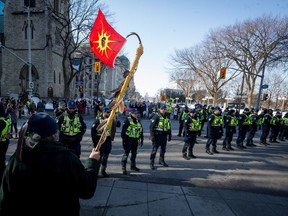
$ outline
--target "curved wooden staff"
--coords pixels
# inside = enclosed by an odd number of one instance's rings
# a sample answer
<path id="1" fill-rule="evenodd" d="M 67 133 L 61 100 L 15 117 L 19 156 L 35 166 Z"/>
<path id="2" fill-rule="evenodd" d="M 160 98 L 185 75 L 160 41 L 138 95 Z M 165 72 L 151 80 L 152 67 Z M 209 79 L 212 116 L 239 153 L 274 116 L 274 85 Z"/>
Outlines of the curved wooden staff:
<path id="1" fill-rule="evenodd" d="M 136 35 L 139 41 L 139 45 L 136 52 L 136 56 L 131 67 L 129 72 L 126 78 L 125 79 L 120 92 L 116 100 L 115 104 L 116 106 L 113 107 L 109 117 L 106 123 L 100 138 L 97 145 L 94 150 L 98 152 L 101 146 L 105 141 L 106 139 L 106 135 L 111 126 L 116 113 L 117 105 L 117 104 L 120 104 L 123 99 L 125 93 L 134 74 L 136 72 L 139 61 L 140 58 L 143 53 L 143 47 L 139 35 L 134 32 L 132 32 L 125 38 L 127 38 L 132 35 Z"/>

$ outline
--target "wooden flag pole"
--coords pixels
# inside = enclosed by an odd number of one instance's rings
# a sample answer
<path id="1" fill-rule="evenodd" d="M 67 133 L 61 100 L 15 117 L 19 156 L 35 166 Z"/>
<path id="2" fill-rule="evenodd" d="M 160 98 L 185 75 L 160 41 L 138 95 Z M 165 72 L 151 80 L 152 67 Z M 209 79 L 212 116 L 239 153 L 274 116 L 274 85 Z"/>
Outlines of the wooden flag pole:
<path id="1" fill-rule="evenodd" d="M 133 32 L 126 37 L 127 38 L 132 35 L 136 35 L 139 41 L 139 45 L 136 52 L 136 56 L 133 62 L 129 72 L 127 76 L 124 81 L 124 83 L 118 96 L 115 103 L 116 105 L 112 110 L 108 119 L 106 123 L 100 138 L 96 147 L 95 146 L 95 151 L 99 151 L 100 148 L 103 143 L 104 143 L 106 139 L 106 135 L 109 130 L 111 126 L 116 113 L 117 107 L 117 105 L 119 105 L 123 99 L 126 91 L 132 78 L 135 73 L 136 72 L 139 61 L 140 58 L 143 53 L 143 47 L 139 35 L 134 32 Z"/>

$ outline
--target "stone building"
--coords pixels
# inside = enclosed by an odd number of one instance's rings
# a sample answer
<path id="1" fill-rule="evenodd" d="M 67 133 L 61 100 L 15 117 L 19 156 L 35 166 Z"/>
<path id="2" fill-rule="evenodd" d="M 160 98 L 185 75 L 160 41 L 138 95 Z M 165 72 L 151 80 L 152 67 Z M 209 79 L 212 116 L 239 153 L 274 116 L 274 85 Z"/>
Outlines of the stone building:
<path id="1" fill-rule="evenodd" d="M 6 47 L 1 49 L 0 58 L 0 75 L 1 79 L 0 92 L 0 96 L 6 97 L 12 94 L 27 95 L 30 93 L 35 96 L 45 99 L 51 98 L 52 99 L 64 97 L 64 81 L 62 69 L 63 49 L 59 37 L 59 31 L 60 27 L 51 14 L 51 10 L 61 13 L 67 10 L 69 1 L 57 0 L 0 0 L 5 3 L 4 10 L 4 31 L 2 44 Z M 85 49 L 88 49 L 88 61 L 84 61 L 85 57 L 75 53 L 75 58 L 81 59 L 82 65 L 69 88 L 71 98 L 94 98 L 99 96 L 103 96 L 109 98 L 111 94 L 111 90 L 115 89 L 123 80 L 123 72 L 130 68 L 130 61 L 123 55 L 116 58 L 114 68 L 103 65 L 101 73 L 94 73 L 92 64 L 95 59 L 91 53 L 90 48 L 84 45 Z M 134 94 L 135 90 L 134 79 L 132 79 L 127 94 Z M 29 22 L 30 24 L 31 34 L 30 47 L 29 45 Z M 52 9 L 47 6 L 47 2 L 51 2 Z M 31 71 L 28 65 L 31 58 Z M 81 84 L 83 89 L 80 89 Z"/>
<path id="2" fill-rule="evenodd" d="M 1 96 L 8 96 L 11 94 L 18 94 L 30 92 L 32 87 L 32 94 L 43 98 L 62 97 L 64 90 L 63 79 L 61 71 L 62 49 L 57 37 L 58 29 L 57 23 L 50 14 L 49 10 L 44 0 L 6 0 L 4 8 L 4 39 L 3 44 L 6 48 L 2 50 L 2 61 L 1 82 Z M 67 7 L 67 1 L 52 0 L 54 9 L 60 11 Z M 31 38 L 31 48 L 28 49 L 29 37 L 29 25 L 28 20 L 30 20 Z M 29 59 L 31 59 L 31 71 L 28 66 Z M 31 74 L 31 78 L 29 80 L 29 74 Z M 29 57 L 29 49 L 31 52 Z"/>

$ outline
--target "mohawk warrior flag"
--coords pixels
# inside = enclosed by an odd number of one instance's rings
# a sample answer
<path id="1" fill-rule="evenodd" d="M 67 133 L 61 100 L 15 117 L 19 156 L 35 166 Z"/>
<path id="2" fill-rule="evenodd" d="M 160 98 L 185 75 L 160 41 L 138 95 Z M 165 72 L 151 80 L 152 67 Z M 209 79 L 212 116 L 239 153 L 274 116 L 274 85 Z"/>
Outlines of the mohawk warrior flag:
<path id="1" fill-rule="evenodd" d="M 95 21 L 92 29 L 90 35 L 90 47 L 91 51 L 95 54 L 98 59 L 105 64 L 111 67 L 114 67 L 114 62 L 117 55 L 126 41 L 126 39 L 113 29 L 107 21 L 101 10 L 99 8 L 98 14 Z"/>

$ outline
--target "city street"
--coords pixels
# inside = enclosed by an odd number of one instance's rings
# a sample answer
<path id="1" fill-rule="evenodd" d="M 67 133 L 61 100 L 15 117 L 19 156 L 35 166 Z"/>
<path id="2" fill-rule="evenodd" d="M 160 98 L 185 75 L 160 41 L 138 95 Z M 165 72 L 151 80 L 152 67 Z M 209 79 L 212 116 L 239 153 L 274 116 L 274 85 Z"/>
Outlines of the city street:
<path id="1" fill-rule="evenodd" d="M 260 131 L 258 131 L 254 140 L 257 147 L 248 148 L 244 150 L 238 150 L 235 146 L 235 139 L 231 147 L 235 147 L 235 151 L 226 151 L 222 150 L 222 139 L 218 141 L 218 146 L 219 154 L 209 155 L 205 153 L 205 144 L 207 139 L 202 136 L 206 134 L 205 130 L 197 139 L 198 143 L 194 148 L 194 153 L 197 158 L 189 160 L 183 159 L 181 151 L 184 143 L 184 137 L 177 137 L 179 122 L 172 119 L 172 127 L 173 131 L 172 140 L 167 144 L 166 161 L 170 167 L 163 167 L 158 165 L 159 149 L 156 158 L 156 170 L 151 170 L 149 164 L 149 159 L 152 146 L 149 137 L 149 119 L 141 119 L 144 129 L 144 143 L 143 147 L 139 148 L 136 162 L 141 171 L 137 172 L 130 171 L 130 160 L 127 165 L 128 171 L 128 176 L 122 175 L 121 165 L 122 149 L 120 134 L 121 128 L 117 128 L 117 132 L 113 145 L 112 151 L 108 160 L 107 173 L 111 175 L 109 179 L 99 176 L 99 184 L 100 188 L 106 188 L 107 184 L 111 187 L 115 184 L 132 184 L 145 183 L 144 185 L 151 184 L 168 185 L 172 187 L 184 187 L 207 190 L 227 190 L 236 191 L 240 193 L 254 193 L 272 196 L 282 197 L 286 200 L 283 209 L 286 211 L 288 207 L 288 171 L 288 153 L 288 142 L 274 143 L 268 146 L 259 146 L 259 140 Z M 94 198 L 89 201 L 83 201 L 84 210 L 81 215 L 90 215 L 85 210 L 87 207 L 100 208 L 103 215 L 119 215 L 106 212 L 107 208 L 111 208 L 106 198 L 109 199 L 112 188 L 105 199 L 99 201 L 97 194 L 103 190 L 98 189 Z M 85 159 L 89 154 L 92 147 L 92 143 L 90 133 L 90 129 L 94 119 L 92 115 L 83 115 L 87 126 L 87 130 L 82 143 L 82 152 L 81 159 Z M 12 140 L 7 155 L 7 160 L 14 150 L 16 146 L 16 140 Z M 18 121 L 18 126 L 22 125 L 24 118 Z M 118 118 L 123 123 L 123 117 Z M 249 201 L 249 195 L 244 199 Z M 230 215 L 242 215 L 234 212 L 235 213 Z M 202 213 L 198 215 L 210 215 Z M 92 204 L 93 199 L 96 203 Z M 148 213 L 146 215 L 152 215 Z M 279 215 L 285 215 L 280 213 Z"/>

